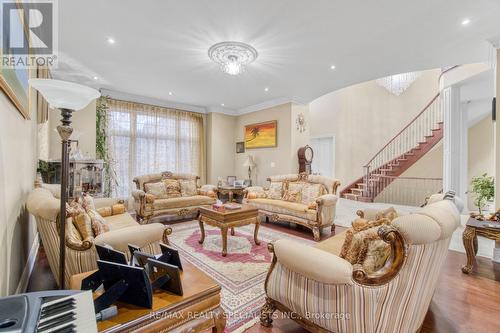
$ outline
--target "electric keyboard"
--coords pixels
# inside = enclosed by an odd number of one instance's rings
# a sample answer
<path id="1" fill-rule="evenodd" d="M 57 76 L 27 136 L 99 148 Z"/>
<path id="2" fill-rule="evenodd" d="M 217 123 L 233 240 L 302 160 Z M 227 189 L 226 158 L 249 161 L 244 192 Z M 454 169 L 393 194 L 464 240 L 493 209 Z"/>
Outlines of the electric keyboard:
<path id="1" fill-rule="evenodd" d="M 97 332 L 96 317 L 94 310 L 94 305 L 91 291 L 84 291 L 59 290 L 55 291 L 47 291 L 23 294 L 11 296 L 0 299 L 0 333 L 29 333 L 33 332 L 40 333 L 92 333 Z"/>

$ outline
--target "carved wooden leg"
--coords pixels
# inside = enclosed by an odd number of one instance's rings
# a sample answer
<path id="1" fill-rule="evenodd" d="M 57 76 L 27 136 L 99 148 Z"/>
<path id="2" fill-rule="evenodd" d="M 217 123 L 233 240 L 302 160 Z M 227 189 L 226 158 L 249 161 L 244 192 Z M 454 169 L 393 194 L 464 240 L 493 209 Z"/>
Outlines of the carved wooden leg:
<path id="1" fill-rule="evenodd" d="M 259 219 L 257 218 L 256 217 L 254 232 L 254 241 L 256 245 L 260 245 L 260 241 L 258 239 L 258 234 L 260 223 Z"/>
<path id="2" fill-rule="evenodd" d="M 227 227 L 223 227 L 222 229 L 221 227 L 222 243 L 222 255 L 224 258 L 227 254 L 227 231 L 228 231 Z"/>
<path id="3" fill-rule="evenodd" d="M 235 231 L 234 227 L 231 227 L 231 236 L 234 236 L 235 235 Z"/>
<path id="4" fill-rule="evenodd" d="M 321 237 L 320 228 L 318 227 L 313 227 L 312 229 L 315 242 L 316 241 L 320 241 Z"/>
<path id="5" fill-rule="evenodd" d="M 199 241 L 198 240 L 199 244 L 203 244 L 205 238 L 205 234 L 204 225 L 201 219 L 201 218 L 198 220 L 200 229 L 201 237 Z"/>
<path id="6" fill-rule="evenodd" d="M 462 272 L 466 274 L 469 274 L 472 270 L 472 268 L 475 262 L 475 255 L 474 242 L 475 238 L 477 244 L 477 237 L 474 228 L 467 226 L 464 231 L 463 234 L 463 244 L 465 248 L 467 257 L 467 264 L 463 266 L 462 267 Z"/>
<path id="7" fill-rule="evenodd" d="M 212 333 L 223 333 L 225 329 L 226 321 L 226 317 L 224 311 L 219 307 L 212 311 L 214 318 L 214 322 L 215 326 L 212 329 Z"/>
<path id="8" fill-rule="evenodd" d="M 266 327 L 270 327 L 272 326 L 273 318 L 273 314 L 276 310 L 276 307 L 272 299 L 268 297 L 266 297 L 266 302 L 261 309 L 260 314 L 260 321 L 261 325 Z"/>
<path id="9" fill-rule="evenodd" d="M 331 232 L 334 236 L 335 234 L 335 229 L 336 225 L 334 224 L 332 224 L 331 228 Z"/>

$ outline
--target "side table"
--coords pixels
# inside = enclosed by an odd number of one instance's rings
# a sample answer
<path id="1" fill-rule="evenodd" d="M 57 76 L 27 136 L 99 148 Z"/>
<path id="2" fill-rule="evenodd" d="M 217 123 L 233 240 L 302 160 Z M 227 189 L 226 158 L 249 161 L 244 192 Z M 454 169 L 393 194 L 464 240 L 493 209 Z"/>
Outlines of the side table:
<path id="1" fill-rule="evenodd" d="M 496 222 L 486 221 L 480 221 L 473 218 L 469 218 L 462 236 L 463 240 L 463 244 L 465 248 L 467 257 L 467 264 L 462 266 L 462 273 L 468 274 L 471 272 L 476 260 L 475 257 L 477 253 L 478 249 L 478 243 L 477 236 L 480 236 L 497 241 L 500 241 L 500 223 Z M 493 226 L 498 225 L 498 228 Z"/>

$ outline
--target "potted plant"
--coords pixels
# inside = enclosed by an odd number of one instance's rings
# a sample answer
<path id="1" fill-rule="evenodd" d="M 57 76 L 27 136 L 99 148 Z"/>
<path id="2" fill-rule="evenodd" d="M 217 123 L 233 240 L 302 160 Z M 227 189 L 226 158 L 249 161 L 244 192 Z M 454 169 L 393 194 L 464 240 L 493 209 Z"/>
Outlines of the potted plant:
<path id="1" fill-rule="evenodd" d="M 494 180 L 492 176 L 488 176 L 485 172 L 483 175 L 479 176 L 473 177 L 471 183 L 472 187 L 471 192 L 475 197 L 474 204 L 478 207 L 480 216 L 483 215 L 483 210 L 487 203 L 491 201 L 494 197 Z"/>

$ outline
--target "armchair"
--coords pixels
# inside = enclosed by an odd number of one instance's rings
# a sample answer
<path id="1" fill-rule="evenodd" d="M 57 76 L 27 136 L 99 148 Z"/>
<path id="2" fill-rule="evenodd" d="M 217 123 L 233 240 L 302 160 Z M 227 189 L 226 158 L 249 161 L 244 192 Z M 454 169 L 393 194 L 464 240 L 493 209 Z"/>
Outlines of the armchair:
<path id="1" fill-rule="evenodd" d="M 452 196 L 448 196 L 441 201 L 428 205 L 415 214 L 404 215 L 393 220 L 391 224 L 380 227 L 378 233 L 381 239 L 390 245 L 391 254 L 382 268 L 372 273 L 367 273 L 361 264 L 352 264 L 338 256 L 339 247 L 335 245 L 344 233 L 339 234 L 312 247 L 287 240 L 280 240 L 268 245 L 269 250 L 274 253 L 273 259 L 265 282 L 266 302 L 261 311 L 260 321 L 263 326 L 271 326 L 274 311 L 279 310 L 287 314 L 310 331 L 333 332 L 417 332 L 422 324 L 436 286 L 441 267 L 445 259 L 452 233 L 458 227 L 460 219 L 459 211 L 460 201 Z"/>
<path id="2" fill-rule="evenodd" d="M 102 245 L 107 244 L 129 256 L 127 245 L 131 243 L 137 245 L 144 251 L 153 254 L 161 253 L 160 242 L 168 244 L 168 235 L 172 232 L 171 228 L 158 223 L 147 225 L 139 225 L 130 214 L 126 213 L 112 215 L 104 218 L 110 230 L 95 237 L 89 236 L 83 239 L 73 223 L 71 216 L 66 221 L 66 246 L 65 269 L 65 281 L 69 281 L 72 275 L 90 271 L 97 269 L 97 254 L 94 244 Z M 39 233 L 48 258 L 49 265 L 59 285 L 59 241 L 58 232 L 60 201 L 53 194 L 58 192 L 50 189 L 44 188 L 45 184 L 41 187 L 36 188 L 28 195 L 27 206 L 28 211 L 35 216 Z M 94 198 L 95 208 L 109 207 L 116 203 L 126 204 L 121 200 L 110 198 Z"/>

